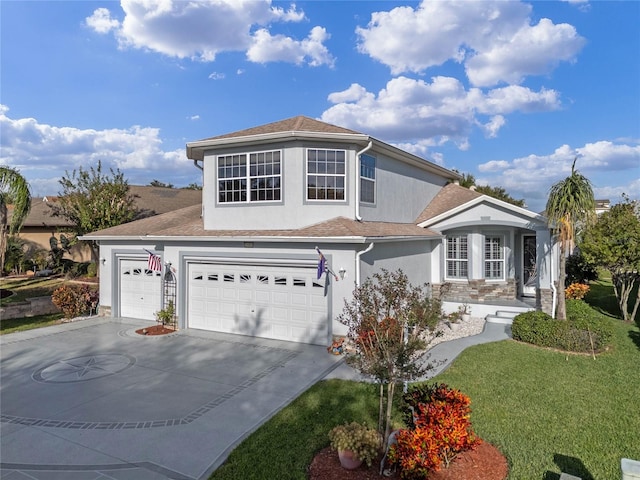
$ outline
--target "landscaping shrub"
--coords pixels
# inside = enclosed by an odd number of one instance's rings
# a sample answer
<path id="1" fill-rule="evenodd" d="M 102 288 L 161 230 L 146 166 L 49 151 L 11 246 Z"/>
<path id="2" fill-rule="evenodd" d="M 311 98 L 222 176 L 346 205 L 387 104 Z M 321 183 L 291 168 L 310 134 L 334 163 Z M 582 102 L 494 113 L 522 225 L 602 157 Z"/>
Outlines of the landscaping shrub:
<path id="1" fill-rule="evenodd" d="M 512 326 L 512 337 L 516 340 L 543 347 L 554 348 L 566 351 L 584 353 L 599 352 L 604 350 L 609 346 L 612 336 L 612 325 L 608 319 L 594 310 L 582 300 L 567 300 L 567 321 L 554 320 L 549 314 L 538 311 L 525 312 L 515 317 Z"/>
<path id="2" fill-rule="evenodd" d="M 585 284 L 579 283 L 573 283 L 565 289 L 565 298 L 567 299 L 582 300 L 589 290 L 589 286 Z"/>
<path id="3" fill-rule="evenodd" d="M 92 277 L 92 278 L 97 276 L 98 266 L 96 262 L 92 262 L 87 265 L 87 269 L 86 271 L 87 277 Z"/>
<path id="4" fill-rule="evenodd" d="M 86 285 L 63 285 L 54 291 L 52 295 L 52 301 L 63 313 L 66 318 L 73 318 L 89 312 L 98 303 L 99 295 L 97 291 Z"/>
<path id="5" fill-rule="evenodd" d="M 422 384 L 411 388 L 403 397 L 402 411 L 409 428 L 400 430 L 396 437 L 397 443 L 393 445 L 389 452 L 390 460 L 400 467 L 402 479 L 423 479 L 428 477 L 430 471 L 438 471 L 443 464 L 448 465 L 458 453 L 471 449 L 479 442 L 472 429 L 470 419 L 470 398 L 459 391 L 444 384 Z"/>

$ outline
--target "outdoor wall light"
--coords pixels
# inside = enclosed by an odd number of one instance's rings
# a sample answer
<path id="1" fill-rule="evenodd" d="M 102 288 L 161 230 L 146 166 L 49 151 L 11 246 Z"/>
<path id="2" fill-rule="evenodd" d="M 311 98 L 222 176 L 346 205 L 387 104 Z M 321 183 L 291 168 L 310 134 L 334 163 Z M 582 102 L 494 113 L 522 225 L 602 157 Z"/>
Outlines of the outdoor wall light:
<path id="1" fill-rule="evenodd" d="M 341 279 L 342 279 L 343 281 L 346 276 L 346 269 L 343 267 L 341 267 L 338 272 Z"/>
<path id="2" fill-rule="evenodd" d="M 103 265 L 107 264 L 106 263 L 106 258 L 100 258 L 100 263 Z"/>

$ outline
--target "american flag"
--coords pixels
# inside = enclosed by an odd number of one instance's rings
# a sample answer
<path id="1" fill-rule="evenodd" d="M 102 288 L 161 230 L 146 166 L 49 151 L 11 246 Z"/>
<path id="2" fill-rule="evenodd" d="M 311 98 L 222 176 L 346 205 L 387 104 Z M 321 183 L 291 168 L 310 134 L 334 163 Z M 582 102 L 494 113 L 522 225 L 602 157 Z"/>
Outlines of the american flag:
<path id="1" fill-rule="evenodd" d="M 148 270 L 155 271 L 160 271 L 162 270 L 162 266 L 161 257 L 150 252 L 148 252 Z"/>

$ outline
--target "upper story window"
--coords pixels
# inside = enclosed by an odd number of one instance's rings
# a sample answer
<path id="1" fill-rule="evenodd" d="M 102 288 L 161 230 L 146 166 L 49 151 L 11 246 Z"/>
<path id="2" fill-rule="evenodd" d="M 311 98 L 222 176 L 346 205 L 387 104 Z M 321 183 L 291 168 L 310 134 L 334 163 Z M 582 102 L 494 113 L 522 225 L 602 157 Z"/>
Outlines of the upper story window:
<path id="1" fill-rule="evenodd" d="M 360 201 L 366 203 L 375 203 L 375 195 L 376 187 L 375 189 L 376 175 L 376 158 L 369 155 L 363 154 L 360 157 Z"/>
<path id="2" fill-rule="evenodd" d="M 345 200 L 346 158 L 346 150 L 319 149 L 307 149 L 307 200 Z"/>
<path id="3" fill-rule="evenodd" d="M 217 157 L 218 165 L 218 202 L 223 203 L 274 201 L 281 201 L 281 152 L 277 150 L 245 154 L 223 155 Z"/>
<path id="4" fill-rule="evenodd" d="M 503 236 L 489 236 L 485 236 L 484 249 L 484 277 L 488 279 L 504 279 L 504 253 Z"/>
<path id="5" fill-rule="evenodd" d="M 462 235 L 455 235 L 447 236 L 446 241 L 446 248 L 447 252 L 446 259 L 446 276 L 449 278 L 457 278 L 462 279 L 468 277 L 468 243 L 467 234 Z"/>

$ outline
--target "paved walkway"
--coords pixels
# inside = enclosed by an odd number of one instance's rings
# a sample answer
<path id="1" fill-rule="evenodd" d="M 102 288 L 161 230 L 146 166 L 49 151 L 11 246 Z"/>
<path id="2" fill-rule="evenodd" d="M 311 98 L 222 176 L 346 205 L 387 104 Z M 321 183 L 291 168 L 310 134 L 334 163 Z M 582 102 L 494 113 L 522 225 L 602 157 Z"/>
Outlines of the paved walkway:
<path id="1" fill-rule="evenodd" d="M 422 380 L 431 378 L 444 371 L 463 350 L 470 346 L 504 340 L 511 338 L 511 325 L 491 323 L 485 323 L 483 331 L 479 334 L 460 338 L 438 344 L 430 350 L 430 354 L 427 361 L 434 363 L 435 367 L 427 372 L 427 374 Z M 360 381 L 366 380 L 355 370 L 344 363 L 337 368 L 328 373 L 325 378 L 335 378 Z"/>

